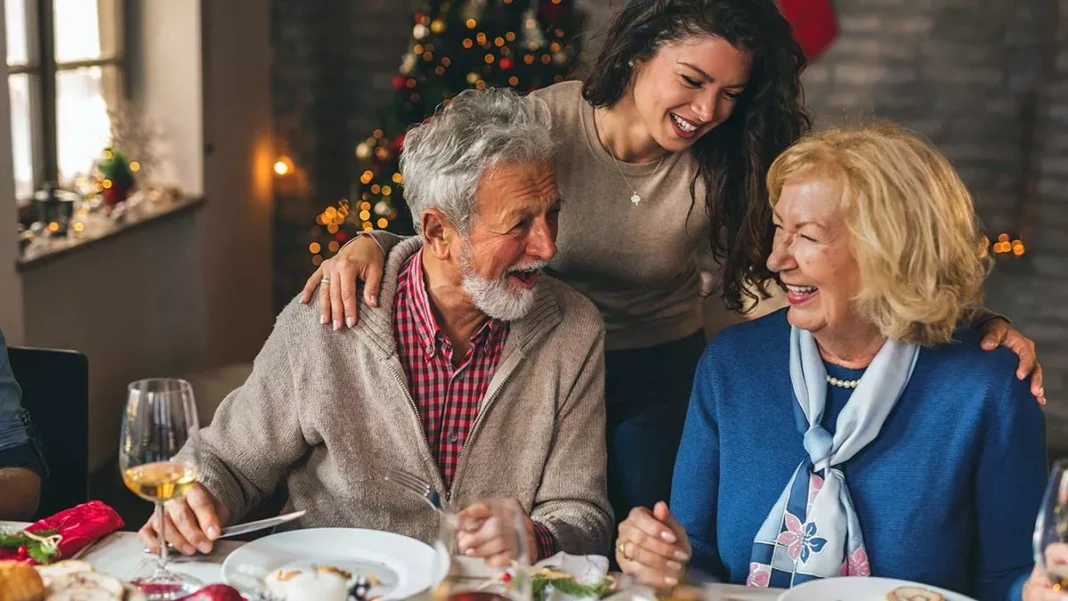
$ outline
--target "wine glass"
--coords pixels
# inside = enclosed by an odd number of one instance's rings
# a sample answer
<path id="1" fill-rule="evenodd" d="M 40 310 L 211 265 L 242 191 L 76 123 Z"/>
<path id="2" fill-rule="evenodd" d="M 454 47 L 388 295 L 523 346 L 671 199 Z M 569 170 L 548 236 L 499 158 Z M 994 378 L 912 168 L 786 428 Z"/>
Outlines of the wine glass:
<path id="1" fill-rule="evenodd" d="M 129 384 L 120 437 L 119 464 L 124 483 L 134 494 L 155 504 L 155 516 L 161 544 L 158 563 L 153 572 L 132 581 L 150 600 L 170 600 L 180 598 L 200 588 L 201 582 L 187 575 L 168 571 L 168 550 L 165 534 L 164 502 L 182 495 L 196 483 L 199 463 L 198 417 L 191 384 L 181 379 L 146 379 Z"/>
<path id="2" fill-rule="evenodd" d="M 1060 460 L 1054 464 L 1041 508 L 1037 517 L 1033 541 L 1036 565 L 1041 566 L 1055 590 L 1068 590 L 1068 461 Z"/>
<path id="3" fill-rule="evenodd" d="M 530 559 L 528 550 L 529 538 L 522 509 L 515 503 L 508 501 L 489 501 L 476 503 L 460 514 L 443 511 L 439 521 L 439 533 L 434 545 L 435 556 L 434 579 L 444 573 L 444 578 L 432 585 L 432 601 L 531 601 Z M 487 525 L 499 534 L 499 540 L 511 558 L 510 566 L 495 568 L 487 565 L 483 560 L 460 555 L 458 551 L 458 538 L 461 532 L 475 532 Z M 475 517 L 468 516 L 475 512 Z"/>

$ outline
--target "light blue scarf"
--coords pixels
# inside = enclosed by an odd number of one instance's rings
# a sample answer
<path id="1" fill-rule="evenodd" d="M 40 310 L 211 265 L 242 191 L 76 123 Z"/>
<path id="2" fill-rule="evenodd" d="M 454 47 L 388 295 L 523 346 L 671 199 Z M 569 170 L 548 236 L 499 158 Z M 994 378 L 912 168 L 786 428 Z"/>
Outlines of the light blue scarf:
<path id="1" fill-rule="evenodd" d="M 826 370 L 812 333 L 791 327 L 790 352 L 790 375 L 798 406 L 795 411 L 799 430 L 804 433 L 804 447 L 809 456 L 796 470 L 755 538 L 747 585 L 787 588 L 805 581 L 842 575 L 871 575 L 861 529 L 843 472 L 835 467 L 847 461 L 877 437 L 883 424 L 907 385 L 919 354 L 919 346 L 898 341 L 887 341 L 866 370 L 838 417 L 834 437 L 820 425 L 825 409 L 828 383 Z"/>

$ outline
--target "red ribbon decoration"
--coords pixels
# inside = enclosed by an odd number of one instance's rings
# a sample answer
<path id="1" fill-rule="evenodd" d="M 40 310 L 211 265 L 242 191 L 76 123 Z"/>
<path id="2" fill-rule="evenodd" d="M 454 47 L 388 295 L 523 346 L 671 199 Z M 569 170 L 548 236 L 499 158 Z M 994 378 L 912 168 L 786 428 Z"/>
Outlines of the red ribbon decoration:
<path id="1" fill-rule="evenodd" d="M 46 531 L 54 531 L 62 537 L 58 544 L 59 556 L 51 557 L 50 562 L 71 556 L 93 542 L 121 528 L 124 524 L 122 518 L 109 506 L 99 501 L 94 500 L 57 513 L 52 516 L 42 519 L 27 527 L 25 531 L 35 533 Z M 0 548 L 0 559 L 13 559 L 17 557 L 17 549 Z M 27 563 L 37 563 L 27 557 Z"/>

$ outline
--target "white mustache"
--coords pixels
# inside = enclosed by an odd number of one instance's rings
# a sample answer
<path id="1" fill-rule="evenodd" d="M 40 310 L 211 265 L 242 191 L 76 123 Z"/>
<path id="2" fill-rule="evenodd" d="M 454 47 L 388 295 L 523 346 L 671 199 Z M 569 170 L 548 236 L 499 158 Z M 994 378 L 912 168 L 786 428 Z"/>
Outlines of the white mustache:
<path id="1" fill-rule="evenodd" d="M 505 274 L 505 277 L 513 273 L 528 271 L 539 271 L 545 268 L 548 263 L 544 261 L 537 261 L 537 262 L 524 266 L 518 266 L 508 269 Z"/>

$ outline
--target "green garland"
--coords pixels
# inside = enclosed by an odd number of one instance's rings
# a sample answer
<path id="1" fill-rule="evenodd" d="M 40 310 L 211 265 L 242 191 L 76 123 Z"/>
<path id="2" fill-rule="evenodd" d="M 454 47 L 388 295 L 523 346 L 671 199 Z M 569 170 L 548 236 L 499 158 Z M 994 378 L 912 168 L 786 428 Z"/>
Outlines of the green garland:
<path id="1" fill-rule="evenodd" d="M 12 549 L 16 550 L 20 547 L 25 546 L 27 550 L 27 556 L 33 559 L 40 564 L 47 564 L 58 555 L 58 548 L 46 540 L 38 539 L 47 539 L 58 534 L 57 530 L 42 530 L 29 535 L 25 532 L 8 532 L 0 531 L 0 548 Z"/>

